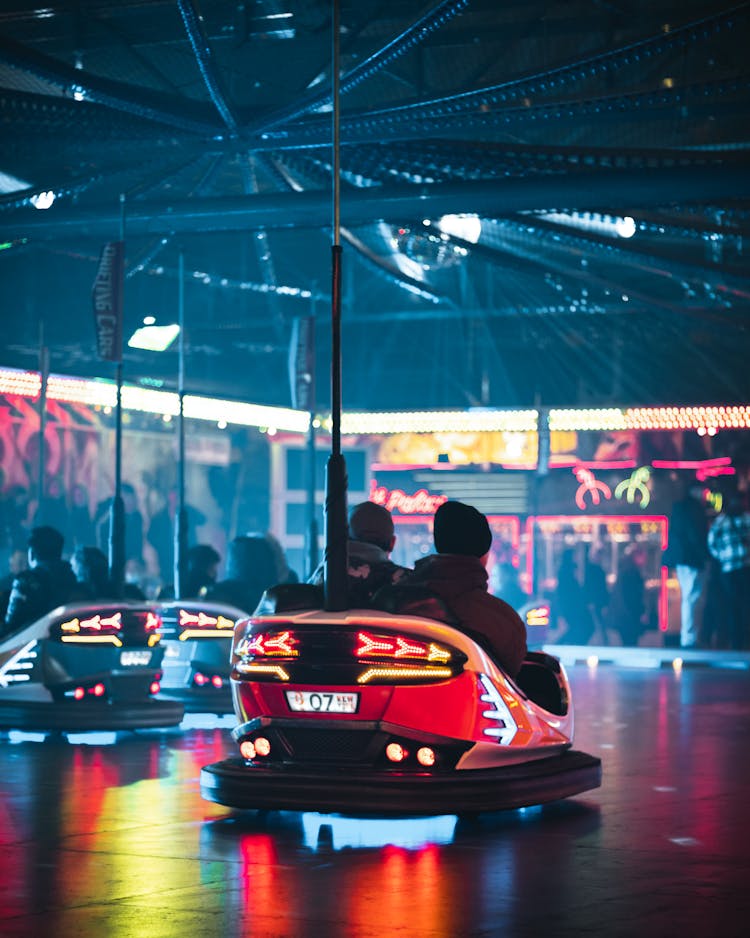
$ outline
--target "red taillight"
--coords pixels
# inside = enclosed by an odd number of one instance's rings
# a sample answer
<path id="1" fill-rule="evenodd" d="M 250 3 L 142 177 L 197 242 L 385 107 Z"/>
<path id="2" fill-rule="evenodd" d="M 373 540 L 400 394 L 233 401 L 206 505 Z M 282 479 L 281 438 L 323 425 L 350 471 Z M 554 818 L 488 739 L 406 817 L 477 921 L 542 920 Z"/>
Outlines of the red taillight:
<path id="1" fill-rule="evenodd" d="M 247 644 L 242 653 L 249 655 L 257 656 L 275 656 L 296 657 L 300 653 L 295 649 L 299 643 L 293 632 L 287 630 L 279 633 L 260 633 L 246 639 Z"/>
<path id="2" fill-rule="evenodd" d="M 98 683 L 93 686 L 91 693 L 92 692 L 94 696 L 100 697 L 105 694 L 105 687 L 103 683 Z"/>
<path id="3" fill-rule="evenodd" d="M 85 691 L 83 687 L 76 687 L 73 693 L 74 699 L 79 700 L 83 699 L 85 695 Z"/>
<path id="4" fill-rule="evenodd" d="M 435 765 L 436 757 L 434 750 L 429 747 L 421 747 L 417 752 L 417 760 L 419 764 L 425 767 L 431 767 Z"/>
<path id="5" fill-rule="evenodd" d="M 210 680 L 207 676 L 200 672 L 196 672 L 193 677 L 194 684 L 200 687 L 204 686 Z"/>
<path id="6" fill-rule="evenodd" d="M 181 630 L 198 631 L 204 630 L 225 632 L 228 634 L 234 627 L 234 620 L 221 615 L 211 615 L 202 611 L 194 611 L 179 609 L 179 625 Z"/>
<path id="7" fill-rule="evenodd" d="M 219 675 L 213 675 L 211 678 L 211 683 L 214 688 L 219 689 L 223 688 L 223 678 Z"/>
<path id="8" fill-rule="evenodd" d="M 245 740 L 239 745 L 240 752 L 243 758 L 249 761 L 255 758 L 256 752 L 253 742 L 249 740 Z"/>
<path id="9" fill-rule="evenodd" d="M 150 694 L 155 695 L 159 693 L 160 689 L 160 683 L 157 681 L 152 681 L 149 687 Z"/>
<path id="10" fill-rule="evenodd" d="M 161 627 L 162 621 L 160 616 L 151 611 L 147 613 L 145 624 L 146 631 L 153 631 L 157 630 Z"/>
<path id="11" fill-rule="evenodd" d="M 89 618 L 80 620 L 81 630 L 100 631 L 119 631 L 122 625 L 122 614 L 118 612 L 110 616 L 106 617 L 99 614 Z"/>
<path id="12" fill-rule="evenodd" d="M 355 650 L 355 656 L 362 658 L 420 659 L 427 661 L 448 661 L 452 655 L 448 650 L 432 642 L 424 642 L 400 635 L 375 634 L 362 631 L 357 633 L 358 644 Z"/>
<path id="13" fill-rule="evenodd" d="M 65 637 L 63 641 L 74 640 L 78 640 L 77 635 L 90 636 L 109 635 L 118 633 L 122 627 L 122 613 L 118 612 L 108 617 L 98 613 L 85 619 L 74 618 L 60 624 L 61 631 Z"/>
<path id="14" fill-rule="evenodd" d="M 415 657 L 426 658 L 428 654 L 428 645 L 422 642 L 416 642 L 397 635 L 375 635 L 360 631 L 357 636 L 358 645 L 354 653 L 359 657 L 379 657 L 383 656 L 396 658 L 403 657 Z"/>

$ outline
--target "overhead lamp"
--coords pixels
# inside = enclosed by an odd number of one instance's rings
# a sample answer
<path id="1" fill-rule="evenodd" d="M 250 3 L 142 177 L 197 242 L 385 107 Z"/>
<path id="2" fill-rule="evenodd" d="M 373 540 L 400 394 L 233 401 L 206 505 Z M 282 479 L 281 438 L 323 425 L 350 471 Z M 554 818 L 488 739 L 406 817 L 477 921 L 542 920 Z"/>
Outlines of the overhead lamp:
<path id="1" fill-rule="evenodd" d="M 636 224 L 634 219 L 630 216 L 625 216 L 616 219 L 615 224 L 615 230 L 620 237 L 625 238 L 630 238 L 636 233 Z"/>
<path id="2" fill-rule="evenodd" d="M 476 244 L 479 240 L 482 228 L 482 223 L 480 217 L 474 214 L 449 214 L 441 217 L 437 224 L 440 230 L 446 234 L 454 236 L 471 243 Z"/>
<path id="3" fill-rule="evenodd" d="M 40 210 L 48 209 L 52 205 L 55 200 L 55 195 L 54 191 L 50 190 L 48 191 L 43 191 L 31 196 L 30 200 L 34 207 Z"/>
<path id="4" fill-rule="evenodd" d="M 149 325 L 138 327 L 128 341 L 128 347 L 154 351 L 165 351 L 179 335 L 180 327 L 177 323 L 162 326 Z"/>

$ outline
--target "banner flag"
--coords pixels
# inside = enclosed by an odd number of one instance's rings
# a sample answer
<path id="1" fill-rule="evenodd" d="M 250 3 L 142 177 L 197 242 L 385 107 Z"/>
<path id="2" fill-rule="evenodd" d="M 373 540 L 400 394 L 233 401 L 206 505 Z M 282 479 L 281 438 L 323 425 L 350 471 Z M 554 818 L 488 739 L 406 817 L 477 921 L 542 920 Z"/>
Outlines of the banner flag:
<path id="1" fill-rule="evenodd" d="M 291 390 L 292 408 L 311 412 L 315 408 L 314 379 L 314 317 L 297 317 L 293 322 L 289 353 L 289 377 Z"/>
<path id="2" fill-rule="evenodd" d="M 97 352 L 101 359 L 113 362 L 122 362 L 122 352 L 123 289 L 124 285 L 124 241 L 107 242 L 103 247 L 96 276 L 92 290 L 92 296 L 95 321 Z"/>

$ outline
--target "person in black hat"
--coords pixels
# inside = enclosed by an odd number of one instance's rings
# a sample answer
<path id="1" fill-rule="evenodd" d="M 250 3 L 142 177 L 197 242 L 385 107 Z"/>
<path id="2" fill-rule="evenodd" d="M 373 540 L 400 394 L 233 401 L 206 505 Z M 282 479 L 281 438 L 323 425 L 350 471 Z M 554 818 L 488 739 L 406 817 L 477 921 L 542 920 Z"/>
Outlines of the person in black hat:
<path id="1" fill-rule="evenodd" d="M 349 513 L 348 534 L 348 604 L 352 608 L 369 606 L 373 595 L 383 586 L 397 584 L 410 570 L 391 561 L 390 556 L 396 541 L 393 519 L 387 508 L 370 501 L 365 501 L 353 507 Z M 323 584 L 324 568 L 322 563 L 311 576 L 310 583 Z"/>
<path id="2" fill-rule="evenodd" d="M 424 586 L 443 600 L 468 634 L 473 635 L 488 649 L 498 664 L 512 677 L 516 676 L 527 653 L 525 625 L 516 611 L 507 603 L 489 593 L 486 565 L 492 542 L 492 534 L 486 517 L 474 507 L 457 501 L 447 501 L 435 512 L 433 534 L 436 553 L 417 560 L 414 571 L 403 583 Z"/>

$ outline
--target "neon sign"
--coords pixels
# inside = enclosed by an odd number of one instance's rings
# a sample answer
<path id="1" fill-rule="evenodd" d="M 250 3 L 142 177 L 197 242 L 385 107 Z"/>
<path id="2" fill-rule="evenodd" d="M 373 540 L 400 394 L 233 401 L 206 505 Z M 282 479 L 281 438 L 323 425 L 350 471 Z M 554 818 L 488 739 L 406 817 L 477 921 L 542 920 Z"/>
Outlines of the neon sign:
<path id="1" fill-rule="evenodd" d="M 581 483 L 575 495 L 575 500 L 578 507 L 583 511 L 587 507 L 586 498 L 587 493 L 591 495 L 591 505 L 599 505 L 602 497 L 607 500 L 612 498 L 612 493 L 608 485 L 601 480 L 597 480 L 592 471 L 584 467 L 577 467 L 574 471 L 576 479 Z"/>
<path id="2" fill-rule="evenodd" d="M 378 486 L 374 480 L 371 484 L 370 500 L 379 505 L 383 506 L 392 512 L 397 511 L 401 514 L 421 514 L 430 515 L 434 514 L 438 507 L 449 499 L 447 495 L 433 495 L 423 488 L 412 494 L 408 494 L 399 489 L 389 489 L 383 486 Z"/>
<path id="3" fill-rule="evenodd" d="M 650 478 L 650 471 L 648 467 L 640 467 L 633 471 L 630 477 L 620 482 L 615 489 L 615 497 L 619 499 L 625 498 L 629 504 L 633 504 L 638 493 L 640 496 L 640 506 L 645 509 L 650 502 L 651 496 L 647 484 Z"/>

